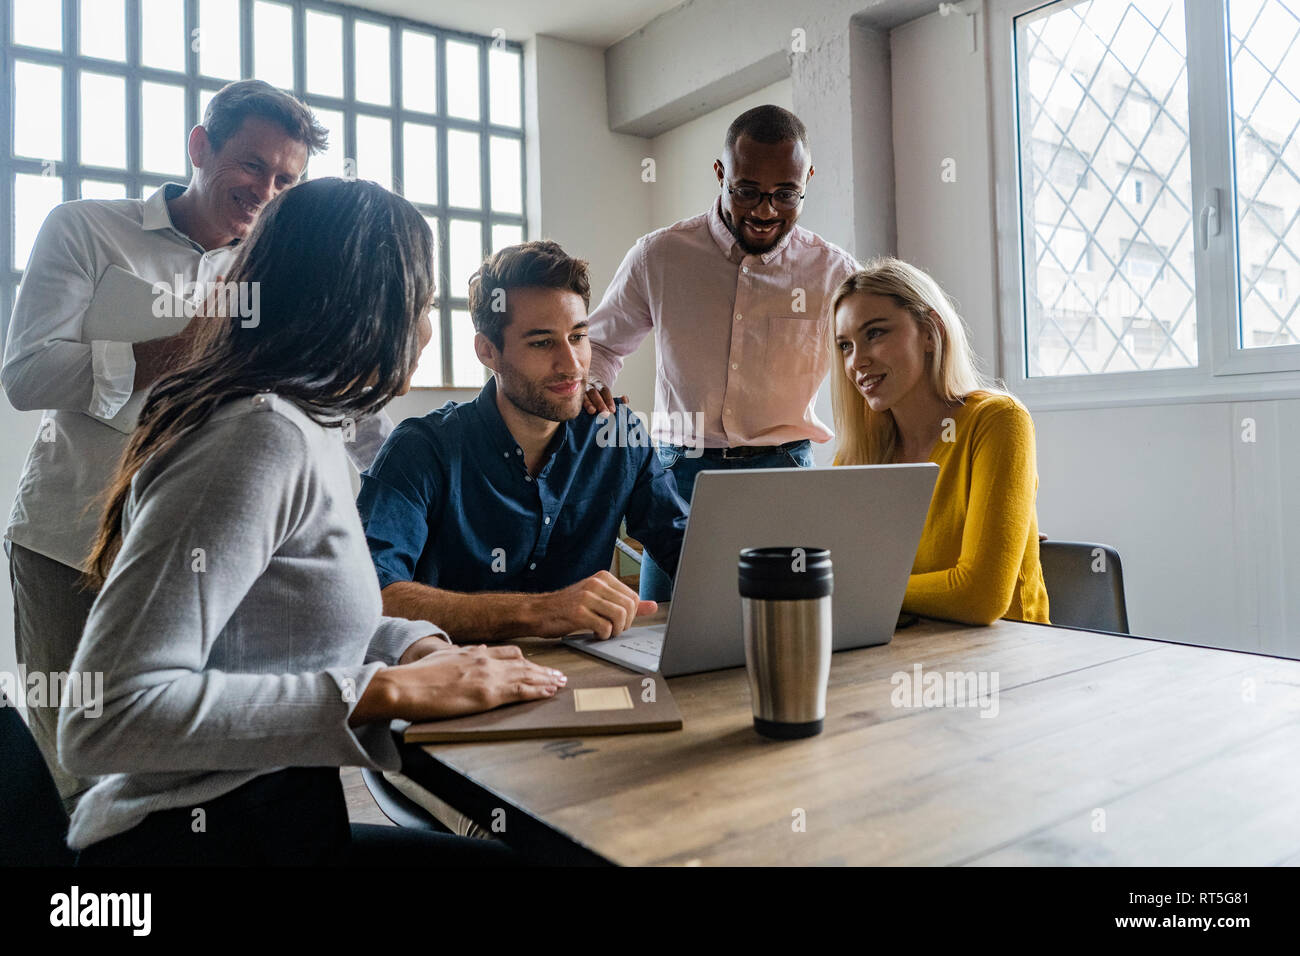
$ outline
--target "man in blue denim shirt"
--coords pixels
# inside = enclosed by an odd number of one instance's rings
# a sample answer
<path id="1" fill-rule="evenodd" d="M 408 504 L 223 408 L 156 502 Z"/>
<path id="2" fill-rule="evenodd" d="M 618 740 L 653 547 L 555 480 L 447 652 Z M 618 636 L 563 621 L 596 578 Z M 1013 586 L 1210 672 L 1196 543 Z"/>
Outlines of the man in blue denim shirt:
<path id="1" fill-rule="evenodd" d="M 658 458 L 639 419 L 622 403 L 611 416 L 594 416 L 582 410 L 590 357 L 586 318 L 590 295 L 585 262 L 568 257 L 554 241 L 539 241 L 503 249 L 487 259 L 469 284 L 477 356 L 495 375 L 472 402 L 450 404 L 396 428 L 363 478 L 358 504 L 388 615 L 435 622 L 457 641 L 488 641 L 524 635 L 558 636 L 586 629 L 608 638 L 630 627 L 636 616 L 656 609 L 608 572 L 621 520 L 663 568 L 676 569 L 686 522 L 686 506 Z"/>

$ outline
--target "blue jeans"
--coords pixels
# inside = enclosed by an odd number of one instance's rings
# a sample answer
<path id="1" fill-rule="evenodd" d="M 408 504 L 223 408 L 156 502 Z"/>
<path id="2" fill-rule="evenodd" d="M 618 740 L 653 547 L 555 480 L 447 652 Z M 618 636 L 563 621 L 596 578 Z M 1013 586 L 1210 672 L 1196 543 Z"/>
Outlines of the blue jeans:
<path id="1" fill-rule="evenodd" d="M 657 451 L 661 464 L 674 478 L 678 492 L 687 503 L 691 502 L 696 477 L 701 471 L 787 467 L 812 467 L 814 463 L 810 441 L 804 441 L 773 453 L 744 458 L 726 459 L 704 457 L 686 458 L 686 449 L 680 446 L 659 445 Z M 642 557 L 639 586 L 641 600 L 667 601 L 671 599 L 672 581 L 647 552 Z"/>

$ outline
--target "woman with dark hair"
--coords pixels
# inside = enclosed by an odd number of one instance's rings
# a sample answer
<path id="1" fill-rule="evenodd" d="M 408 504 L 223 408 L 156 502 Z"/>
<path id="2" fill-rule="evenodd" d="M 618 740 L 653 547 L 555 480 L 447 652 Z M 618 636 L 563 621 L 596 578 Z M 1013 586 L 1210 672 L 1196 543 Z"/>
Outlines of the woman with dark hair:
<path id="1" fill-rule="evenodd" d="M 407 391 L 420 352 L 432 334 L 428 313 L 434 294 L 432 235 L 410 203 L 372 183 L 321 178 L 288 190 L 268 205 L 232 264 L 228 285 L 258 291 L 255 317 L 203 318 L 189 360 L 155 384 L 110 488 L 87 576 L 100 586 L 72 670 L 103 674 L 103 699 L 76 702 L 60 711 L 59 759 L 76 774 L 102 775 L 72 816 L 68 840 L 82 864 L 508 862 L 515 858 L 503 845 L 390 827 L 349 827 L 337 768 L 348 765 L 398 769 L 389 720 L 445 717 L 553 695 L 566 678 L 526 660 L 516 647 L 452 647 L 430 623 L 382 617 L 378 583 L 355 506 L 343 446 L 351 421 Z"/>

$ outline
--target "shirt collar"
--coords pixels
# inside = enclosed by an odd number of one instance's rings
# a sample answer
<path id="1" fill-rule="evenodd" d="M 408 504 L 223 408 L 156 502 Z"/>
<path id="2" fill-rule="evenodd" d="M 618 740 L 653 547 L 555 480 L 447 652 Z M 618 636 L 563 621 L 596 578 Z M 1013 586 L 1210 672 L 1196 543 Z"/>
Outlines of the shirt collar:
<path id="1" fill-rule="evenodd" d="M 181 195 L 188 188 L 180 183 L 168 182 L 161 186 L 145 201 L 142 218 L 142 230 L 149 231 L 170 230 L 197 248 L 202 249 L 193 239 L 178 229 L 172 221 L 167 203 Z M 237 238 L 224 248 L 232 249 L 240 243 Z"/>
<path id="2" fill-rule="evenodd" d="M 497 403 L 497 386 L 494 374 L 483 387 L 472 403 L 487 429 L 490 442 L 503 459 L 516 459 L 521 469 L 525 468 L 522 457 L 522 450 L 501 416 Z M 556 452 L 567 438 L 571 428 L 571 422 L 562 422 L 546 451 L 546 462 L 538 477 L 545 475 Z"/>
<path id="3" fill-rule="evenodd" d="M 169 229 L 179 233 L 171 219 L 167 204 L 169 200 L 176 198 L 184 192 L 186 187 L 178 183 L 168 182 L 158 188 L 144 203 L 142 222 L 142 228 L 146 231 Z"/>
<path id="4" fill-rule="evenodd" d="M 720 194 L 715 200 L 708 214 L 708 223 L 710 232 L 714 240 L 729 260 L 733 257 L 733 250 L 739 249 L 742 255 L 752 255 L 741 248 L 738 241 L 723 219 L 721 211 L 721 199 Z M 757 257 L 766 265 L 784 251 L 798 227 L 796 223 L 781 239 L 775 246 Z"/>

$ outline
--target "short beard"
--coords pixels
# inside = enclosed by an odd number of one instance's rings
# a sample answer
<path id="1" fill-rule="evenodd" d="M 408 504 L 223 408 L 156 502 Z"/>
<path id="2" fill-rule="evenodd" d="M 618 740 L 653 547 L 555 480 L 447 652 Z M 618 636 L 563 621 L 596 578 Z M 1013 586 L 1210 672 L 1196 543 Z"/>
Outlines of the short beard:
<path id="1" fill-rule="evenodd" d="M 544 386 L 530 381 L 520 374 L 515 367 L 501 359 L 499 372 L 497 376 L 498 386 L 505 398 L 522 411 L 547 421 L 562 422 L 574 419 L 582 409 L 581 397 L 586 391 L 585 377 L 578 387 L 577 398 L 570 409 L 568 400 L 558 400 L 547 394 Z"/>
<path id="2" fill-rule="evenodd" d="M 729 220 L 725 213 L 722 220 L 737 242 L 748 255 L 761 255 L 771 250 L 781 239 L 785 233 L 785 229 L 779 230 L 768 245 L 758 248 L 751 245 L 744 237 L 740 227 L 735 222 L 734 216 Z"/>

